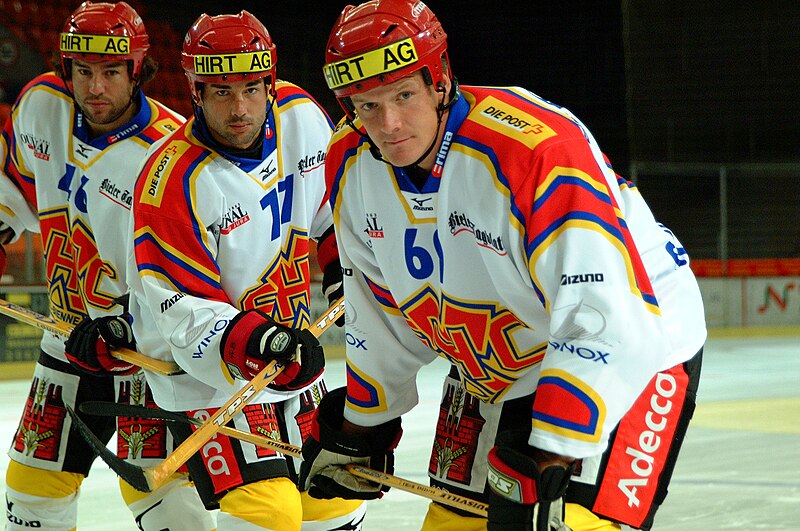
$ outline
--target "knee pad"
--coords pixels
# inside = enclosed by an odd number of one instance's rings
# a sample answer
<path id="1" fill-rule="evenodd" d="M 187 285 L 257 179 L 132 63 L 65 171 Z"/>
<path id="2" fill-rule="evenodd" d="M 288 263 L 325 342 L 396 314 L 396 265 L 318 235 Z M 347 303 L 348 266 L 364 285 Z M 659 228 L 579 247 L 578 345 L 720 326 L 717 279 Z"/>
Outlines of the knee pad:
<path id="1" fill-rule="evenodd" d="M 366 511 L 366 502 L 362 500 L 346 500 L 341 498 L 327 499 L 319 499 L 313 498 L 306 492 L 301 492 L 301 499 L 303 514 L 302 531 L 325 531 L 339 529 L 345 529 L 353 531 L 360 531 Z"/>
<path id="2" fill-rule="evenodd" d="M 6 475 L 6 530 L 13 531 L 40 528 L 56 531 L 66 531 L 75 529 L 77 525 L 77 506 L 78 490 L 84 478 L 82 474 L 36 469 L 11 460 Z"/>
<path id="3" fill-rule="evenodd" d="M 165 529 L 188 529 L 200 531 L 213 531 L 216 526 L 212 513 L 206 510 L 193 484 L 188 478 L 187 474 L 176 473 L 172 475 L 168 481 L 154 492 L 146 493 L 138 491 L 120 479 L 120 491 L 125 502 L 133 515 L 138 528 L 144 531 L 157 531 Z"/>
<path id="4" fill-rule="evenodd" d="M 220 501 L 220 511 L 217 517 L 219 531 L 242 530 L 300 531 L 302 523 L 302 510 L 300 494 L 294 482 L 287 478 L 281 477 L 260 481 L 235 488 L 223 496 Z"/>
<path id="5" fill-rule="evenodd" d="M 486 518 L 465 516 L 459 514 L 438 503 L 430 503 L 426 516 L 421 527 L 421 531 L 486 531 Z"/>

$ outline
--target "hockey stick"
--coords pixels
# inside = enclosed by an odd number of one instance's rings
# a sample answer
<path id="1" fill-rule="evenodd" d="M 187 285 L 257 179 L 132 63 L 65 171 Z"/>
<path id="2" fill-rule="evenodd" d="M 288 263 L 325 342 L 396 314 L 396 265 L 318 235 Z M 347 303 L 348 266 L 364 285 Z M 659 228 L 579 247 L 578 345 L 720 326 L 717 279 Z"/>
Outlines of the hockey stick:
<path id="1" fill-rule="evenodd" d="M 277 377 L 283 369 L 283 365 L 273 361 L 236 393 L 203 424 L 172 451 L 170 455 L 157 465 L 148 467 L 139 467 L 125 461 L 114 454 L 91 431 L 69 406 L 65 406 L 74 424 L 94 450 L 118 476 L 135 488 L 143 492 L 152 492 L 160 486 L 187 461 L 192 455 L 198 451 L 228 422 L 246 406 L 254 397 Z M 340 298 L 316 321 L 308 328 L 317 338 L 334 323 L 344 310 L 344 299 Z"/>
<path id="2" fill-rule="evenodd" d="M 417 483 L 352 463 L 344 466 L 350 473 L 358 477 L 430 499 L 439 503 L 469 512 L 485 518 L 487 514 L 486 504 L 437 488 Z M 200 421 L 182 413 L 172 412 L 161 409 L 137 405 L 121 404 L 111 402 L 89 401 L 80 405 L 81 412 L 99 416 L 124 416 L 142 418 L 154 418 L 197 425 L 203 425 Z M 256 434 L 246 432 L 223 425 L 218 432 L 223 435 L 277 451 L 283 454 L 302 459 L 301 449 L 293 445 Z"/>
<path id="3" fill-rule="evenodd" d="M 0 312 L 19 321 L 63 337 L 68 337 L 72 330 L 68 324 L 55 320 L 50 317 L 42 315 L 28 308 L 17 305 L 0 298 Z M 184 372 L 177 363 L 154 359 L 133 350 L 125 348 L 113 349 L 111 354 L 118 359 L 156 373 L 167 375 L 183 374 Z"/>

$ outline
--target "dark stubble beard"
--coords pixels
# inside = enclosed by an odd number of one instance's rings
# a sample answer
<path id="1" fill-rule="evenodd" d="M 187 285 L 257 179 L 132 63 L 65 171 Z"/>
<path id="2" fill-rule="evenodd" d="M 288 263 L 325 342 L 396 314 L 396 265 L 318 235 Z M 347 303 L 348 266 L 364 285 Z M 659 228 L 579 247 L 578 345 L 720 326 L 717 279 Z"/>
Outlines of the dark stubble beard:
<path id="1" fill-rule="evenodd" d="M 223 134 L 219 132 L 217 133 L 236 149 L 246 149 L 253 145 L 258 136 L 261 132 L 261 127 L 256 127 L 254 130 L 252 135 L 245 141 L 240 143 L 240 141 L 233 135 L 227 133 Z M 246 122 L 250 125 L 256 125 L 252 122 Z M 240 122 L 231 122 L 234 123 L 242 123 Z"/>
<path id="2" fill-rule="evenodd" d="M 133 95 L 131 96 L 126 105 L 122 106 L 117 112 L 113 112 L 115 107 L 112 107 L 112 111 L 106 119 L 99 121 L 94 117 L 92 113 L 88 112 L 87 108 L 84 108 L 84 105 L 89 105 L 84 102 L 84 104 L 79 104 L 80 109 L 89 122 L 96 125 L 106 125 L 112 123 L 121 117 L 130 108 L 134 101 Z"/>

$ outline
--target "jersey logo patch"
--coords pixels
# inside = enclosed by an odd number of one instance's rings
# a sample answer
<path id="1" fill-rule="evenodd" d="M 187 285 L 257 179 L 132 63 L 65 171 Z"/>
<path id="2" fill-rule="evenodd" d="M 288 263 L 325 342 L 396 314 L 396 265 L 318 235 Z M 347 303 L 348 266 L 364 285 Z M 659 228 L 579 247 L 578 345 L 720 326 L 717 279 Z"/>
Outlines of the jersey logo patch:
<path id="1" fill-rule="evenodd" d="M 20 138 L 20 142 L 33 151 L 34 157 L 46 161 L 50 161 L 50 156 L 49 152 L 50 148 L 50 144 L 48 140 L 43 139 L 27 133 L 20 133 L 19 138 Z"/>
<path id="2" fill-rule="evenodd" d="M 175 142 L 157 154 L 157 160 L 150 163 L 144 178 L 146 179 L 144 192 L 141 196 L 141 202 L 152 206 L 159 207 L 163 198 L 164 191 L 166 187 L 162 181 L 162 176 L 170 174 L 179 160 L 181 155 L 187 151 L 190 146 L 183 142 Z"/>
<path id="3" fill-rule="evenodd" d="M 363 231 L 368 234 L 370 238 L 384 238 L 385 234 L 382 225 L 379 225 L 376 213 L 366 213 L 366 222 L 367 228 Z"/>
<path id="4" fill-rule="evenodd" d="M 532 149 L 545 140 L 557 135 L 555 131 L 538 119 L 491 96 L 478 103 L 470 115 L 469 119 L 500 134 L 514 139 Z"/>

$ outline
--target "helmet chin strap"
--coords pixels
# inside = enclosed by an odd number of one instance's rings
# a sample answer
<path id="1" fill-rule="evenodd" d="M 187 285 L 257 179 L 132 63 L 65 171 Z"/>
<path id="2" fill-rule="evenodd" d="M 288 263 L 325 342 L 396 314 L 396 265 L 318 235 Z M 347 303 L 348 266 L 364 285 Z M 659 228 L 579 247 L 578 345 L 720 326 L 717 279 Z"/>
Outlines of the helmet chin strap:
<path id="1" fill-rule="evenodd" d="M 444 86 L 440 85 L 440 89 L 437 89 L 437 92 L 441 92 L 442 99 L 437 108 L 437 129 L 432 141 L 424 153 L 413 163 L 404 167 L 404 169 L 408 169 L 416 167 L 429 155 L 437 144 L 443 116 L 445 111 L 451 107 L 456 102 L 459 97 L 460 93 L 458 89 L 458 82 L 453 77 L 453 86 L 451 90 L 451 97 L 449 102 L 443 103 L 447 95 L 444 90 Z"/>
<path id="2" fill-rule="evenodd" d="M 429 155 L 436 145 L 438 138 L 444 112 L 452 106 L 460 97 L 459 85 L 456 78 L 452 78 L 452 85 L 450 93 L 450 101 L 444 104 L 444 100 L 447 96 L 442 85 L 436 91 L 441 93 L 442 97 L 442 101 L 437 106 L 437 128 L 431 143 L 422 155 L 413 163 L 403 167 L 405 169 L 416 167 Z M 367 141 L 371 155 L 377 160 L 391 165 L 391 163 L 383 158 L 379 149 L 366 132 L 362 132 L 354 126 L 353 121 L 348 119 L 347 122 L 350 127 Z"/>

